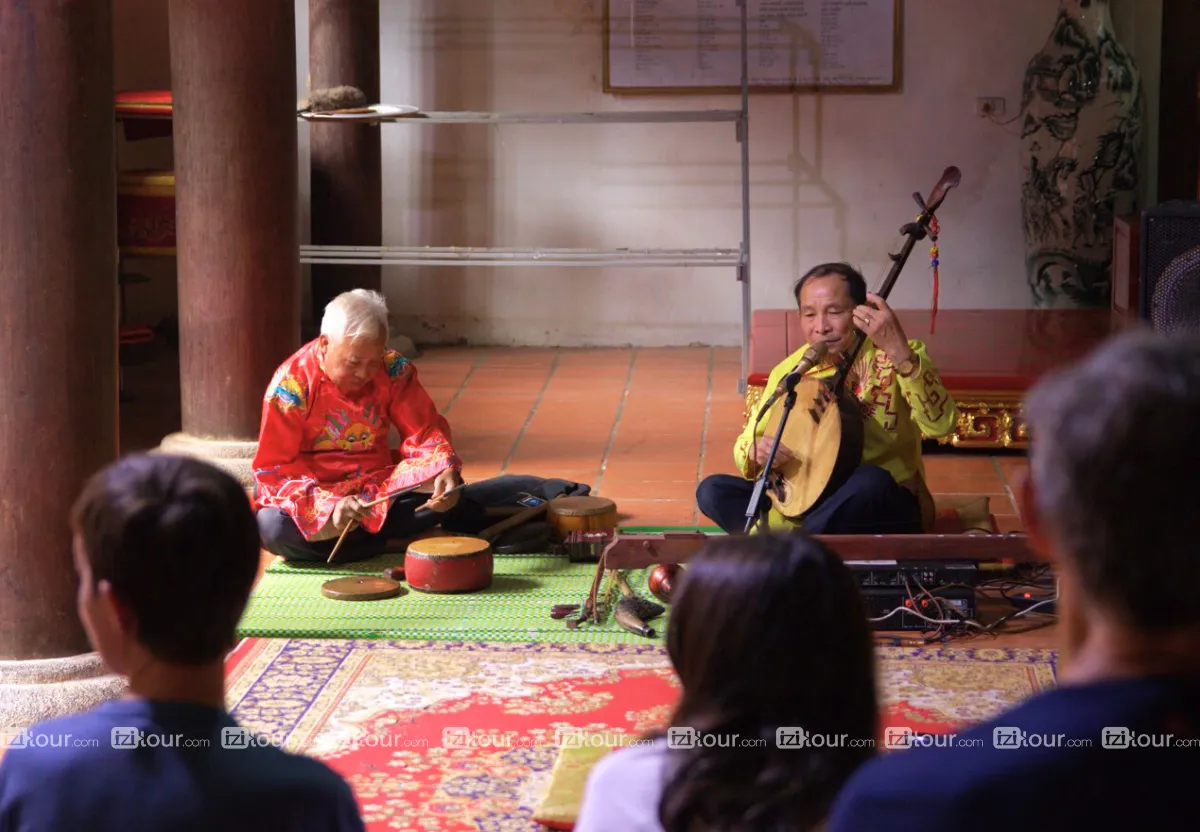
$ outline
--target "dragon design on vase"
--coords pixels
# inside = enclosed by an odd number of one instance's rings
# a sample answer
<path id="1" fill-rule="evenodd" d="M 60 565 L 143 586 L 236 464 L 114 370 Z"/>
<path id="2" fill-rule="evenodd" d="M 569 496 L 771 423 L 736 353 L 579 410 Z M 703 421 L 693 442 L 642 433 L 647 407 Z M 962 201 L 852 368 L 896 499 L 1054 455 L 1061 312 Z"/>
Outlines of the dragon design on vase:
<path id="1" fill-rule="evenodd" d="M 1027 65 L 1022 92 L 1022 217 L 1026 248 L 1026 274 L 1035 305 L 1042 307 L 1106 307 L 1110 304 L 1113 224 L 1118 199 L 1130 196 L 1138 183 L 1138 160 L 1141 142 L 1142 82 L 1133 59 L 1114 36 L 1107 0 L 1061 0 L 1054 28 L 1045 46 Z"/>

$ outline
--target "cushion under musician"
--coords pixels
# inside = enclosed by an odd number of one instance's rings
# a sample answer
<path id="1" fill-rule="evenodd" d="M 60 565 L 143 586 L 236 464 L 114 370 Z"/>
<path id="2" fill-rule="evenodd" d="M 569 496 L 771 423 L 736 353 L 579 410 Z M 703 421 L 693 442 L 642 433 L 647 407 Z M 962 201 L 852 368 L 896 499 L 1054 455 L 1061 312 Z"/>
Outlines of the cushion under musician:
<path id="1" fill-rule="evenodd" d="M 833 360 L 851 348 L 860 330 L 866 338 L 846 378 L 846 388 L 857 402 L 863 419 L 863 459 L 842 485 L 799 517 L 787 517 L 773 505 L 767 519 L 771 531 L 800 527 L 813 534 L 901 534 L 931 532 L 935 513 L 933 500 L 925 482 L 921 437 L 938 438 L 954 432 L 958 407 L 941 380 L 923 342 L 908 339 L 897 318 L 881 296 L 869 293 L 863 275 L 845 263 L 828 263 L 815 266 L 796 283 L 795 292 L 806 344 L 778 364 L 771 373 L 765 390 L 774 391 L 797 366 L 811 344 L 827 346 L 826 357 L 805 373 L 805 378 L 831 378 L 838 370 Z M 746 528 L 746 511 L 754 493 L 755 481 L 767 460 L 776 434 L 767 432 L 767 419 L 756 421 L 753 414 L 735 444 L 734 457 L 742 476 L 720 474 L 708 476 L 697 488 L 699 510 L 729 533 L 740 533 Z M 777 470 L 791 461 L 791 452 L 781 443 L 772 466 Z M 798 403 L 790 418 L 799 418 L 803 407 Z"/>
<path id="2" fill-rule="evenodd" d="M 265 550 L 288 559 L 325 561 L 348 526 L 345 544 L 337 553 L 338 562 L 360 560 L 382 552 L 388 540 L 413 535 L 444 522 L 459 500 L 461 462 L 452 445 L 450 427 L 418 380 L 415 366 L 387 347 L 388 325 L 386 302 L 380 293 L 359 289 L 338 295 L 326 308 L 319 337 L 302 347 L 279 367 L 264 397 L 262 424 L 254 471 L 257 517 Z M 393 426 L 402 438 L 397 454 L 388 445 Z M 432 494 L 413 491 L 431 487 Z"/>

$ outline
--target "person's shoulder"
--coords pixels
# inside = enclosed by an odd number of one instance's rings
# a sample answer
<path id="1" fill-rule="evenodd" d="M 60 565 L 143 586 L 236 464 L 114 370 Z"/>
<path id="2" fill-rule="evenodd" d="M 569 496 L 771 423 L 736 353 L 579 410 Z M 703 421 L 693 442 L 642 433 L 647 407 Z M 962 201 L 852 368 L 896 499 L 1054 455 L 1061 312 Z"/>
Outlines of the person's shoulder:
<path id="1" fill-rule="evenodd" d="M 324 762 L 308 756 L 291 752 L 281 748 L 267 745 L 254 750 L 253 756 L 245 759 L 252 773 L 248 776 L 257 781 L 254 785 L 256 789 L 287 791 L 297 790 L 308 791 L 322 791 L 327 794 L 350 795 L 350 788 L 345 779 Z"/>
<path id="2" fill-rule="evenodd" d="M 664 740 L 652 740 L 619 748 L 601 758 L 592 769 L 591 777 L 595 778 L 597 782 L 607 782 L 615 780 L 627 779 L 638 781 L 645 776 L 656 774 L 662 770 L 668 750 Z"/>
<path id="3" fill-rule="evenodd" d="M 858 769 L 839 794 L 831 814 L 830 832 L 874 827 L 885 822 L 890 830 L 954 824 L 974 819 L 993 801 L 995 784 L 1003 781 L 1008 797 L 1030 812 L 1047 812 L 1054 796 L 1070 790 L 1072 801 L 1059 801 L 1081 812 L 1092 801 L 1102 800 L 1106 789 L 1145 775 L 1135 757 L 1104 750 L 1103 737 L 1108 726 L 1134 724 L 1155 710 L 1156 703 L 1170 699 L 1170 692 L 1152 683 L 1130 681 L 1058 688 L 1029 698 L 1015 707 L 959 733 L 932 738 L 926 746 L 886 752 Z M 993 812 L 988 815 L 986 828 L 1000 828 L 1010 817 Z"/>
<path id="4" fill-rule="evenodd" d="M 587 777 L 584 797 L 575 827 L 578 832 L 595 832 L 616 828 L 633 830 L 657 828 L 657 815 L 664 782 L 667 750 L 665 741 L 660 739 L 616 749 L 602 757 L 592 768 Z"/>
<path id="5" fill-rule="evenodd" d="M 336 828 L 340 830 L 360 828 L 358 805 L 352 788 L 346 779 L 322 761 L 273 746 L 264 746 L 248 751 L 233 752 L 242 763 L 236 775 L 236 788 L 253 797 L 254 802 L 269 811 L 272 804 L 294 808 L 298 801 L 316 813 L 339 819 Z"/>
<path id="6" fill-rule="evenodd" d="M 390 347 L 385 350 L 383 358 L 383 371 L 391 381 L 400 381 L 415 377 L 416 373 L 416 366 L 406 358 L 398 351 Z"/>
<path id="7" fill-rule="evenodd" d="M 316 356 L 316 341 L 310 341 L 280 363 L 269 382 L 265 395 L 265 403 L 273 405 L 283 412 L 293 409 L 306 410 L 309 406 L 314 379 L 319 370 L 319 362 Z"/>
<path id="8" fill-rule="evenodd" d="M 40 793 L 53 794 L 60 786 L 109 770 L 111 763 L 113 721 L 102 708 L 48 720 L 20 729 L 9 729 L 0 739 L 6 747 L 0 762 L 0 801 L 21 800 Z"/>

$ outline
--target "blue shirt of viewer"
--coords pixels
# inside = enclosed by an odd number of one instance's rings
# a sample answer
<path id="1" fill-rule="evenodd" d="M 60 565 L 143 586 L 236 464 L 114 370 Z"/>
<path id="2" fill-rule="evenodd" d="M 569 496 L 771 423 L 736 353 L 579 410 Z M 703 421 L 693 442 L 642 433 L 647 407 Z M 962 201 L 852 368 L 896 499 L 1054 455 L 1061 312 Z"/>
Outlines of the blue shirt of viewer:
<path id="1" fill-rule="evenodd" d="M 1020 829 L 1091 830 L 1106 828 L 1165 830 L 1196 829 L 1196 787 L 1200 779 L 1200 689 L 1188 681 L 1162 677 L 1142 677 L 1065 686 L 1031 698 L 1010 711 L 957 735 L 954 742 L 887 752 L 860 768 L 839 794 L 827 826 L 829 832 L 926 832 L 932 829 L 961 829 L 973 832 L 1008 832 Z"/>
<path id="2" fill-rule="evenodd" d="M 0 762 L 0 832 L 47 832 L 51 830 L 159 830 L 175 832 L 261 832 L 265 830 L 359 832 L 364 829 L 352 790 L 339 775 L 322 762 L 275 748 L 242 730 L 226 711 L 202 705 L 129 699 L 107 702 L 89 712 L 44 722 L 15 737 L 7 737 L 10 745 Z"/>

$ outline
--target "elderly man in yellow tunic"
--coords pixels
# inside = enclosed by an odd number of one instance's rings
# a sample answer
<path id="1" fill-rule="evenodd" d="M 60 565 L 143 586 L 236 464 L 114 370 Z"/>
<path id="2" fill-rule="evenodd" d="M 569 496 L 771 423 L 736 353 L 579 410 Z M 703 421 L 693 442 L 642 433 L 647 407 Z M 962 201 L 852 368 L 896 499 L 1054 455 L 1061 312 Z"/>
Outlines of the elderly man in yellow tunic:
<path id="1" fill-rule="evenodd" d="M 923 343 L 907 338 L 897 318 L 881 297 L 868 292 L 863 275 L 845 263 L 826 263 L 813 268 L 797 282 L 794 293 L 799 307 L 806 344 L 774 368 L 765 390 L 774 391 L 784 377 L 794 369 L 810 344 L 822 342 L 828 346 L 828 359 L 807 373 L 815 377 L 828 377 L 837 372 L 831 359 L 851 346 L 858 329 L 867 336 L 850 376 L 865 421 L 863 461 L 844 485 L 793 522 L 772 508 L 768 523 L 773 531 L 799 526 L 811 534 L 905 534 L 931 531 L 934 518 L 933 500 L 926 485 L 921 448 L 922 434 L 930 438 L 946 436 L 955 428 L 957 405 L 945 388 Z M 743 476 L 711 475 L 699 484 L 696 497 L 700 510 L 730 534 L 744 531 L 748 506 L 753 496 L 754 480 L 768 456 L 775 435 L 765 436 L 766 418 L 756 425 L 751 417 L 734 446 L 735 461 Z M 787 449 L 781 445 L 776 456 L 776 466 L 790 458 Z"/>
<path id="2" fill-rule="evenodd" d="M 319 337 L 300 348 L 279 367 L 265 393 L 259 442 L 254 468 L 256 513 L 264 548 L 287 559 L 325 561 L 343 530 L 354 525 L 337 556 L 338 562 L 365 559 L 381 552 L 389 539 L 409 536 L 437 525 L 458 502 L 461 465 L 452 445 L 450 427 L 420 383 L 415 366 L 387 346 L 388 316 L 385 299 L 377 292 L 359 289 L 341 294 L 326 306 Z M 391 451 L 388 438 L 393 427 L 401 437 L 398 451 Z M 387 497 L 420 486 L 429 493 L 410 492 L 389 501 Z"/>

